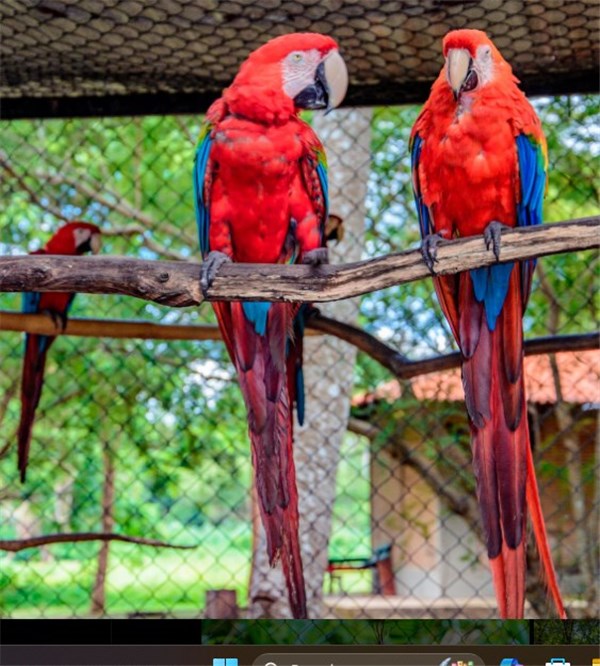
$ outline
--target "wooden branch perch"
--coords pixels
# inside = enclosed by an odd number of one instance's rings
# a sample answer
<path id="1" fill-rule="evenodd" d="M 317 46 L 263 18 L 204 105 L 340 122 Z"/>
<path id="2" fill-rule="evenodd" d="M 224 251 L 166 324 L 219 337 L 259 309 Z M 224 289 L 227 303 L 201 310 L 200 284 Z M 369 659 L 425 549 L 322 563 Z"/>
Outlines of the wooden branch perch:
<path id="1" fill-rule="evenodd" d="M 80 337 L 89 337 L 123 339 L 189 340 L 220 340 L 221 336 L 218 327 L 213 325 L 168 325 L 145 321 L 129 321 L 106 319 L 84 319 L 70 318 L 63 332 L 50 317 L 44 314 L 32 314 L 4 311 L 0 311 L 0 330 L 27 332 L 40 335 L 66 335 Z"/>
<path id="2" fill-rule="evenodd" d="M 176 307 L 197 305 L 203 301 L 199 286 L 200 267 L 196 264 L 180 262 L 154 262 L 122 257 L 72 257 L 35 255 L 31 256 L 12 256 L 0 258 L 0 292 L 47 291 L 94 293 L 120 293 Z M 226 264 L 220 270 L 208 294 L 208 300 L 235 300 L 304 301 L 321 302 L 348 298 L 428 277 L 429 273 L 418 249 L 369 260 L 340 266 L 327 265 L 316 267 L 296 265 Z M 510 261 L 592 248 L 599 245 L 600 216 L 565 222 L 513 230 L 503 233 L 501 260 Z M 487 250 L 482 236 L 445 242 L 439 246 L 437 274 L 448 274 L 494 264 L 496 260 L 491 250 Z"/>
<path id="3" fill-rule="evenodd" d="M 216 325 L 168 325 L 142 321 L 125 321 L 105 319 L 69 319 L 65 330 L 61 331 L 50 317 L 43 314 L 30 314 L 0 311 L 0 330 L 24 332 L 43 335 L 63 335 L 120 339 L 203 340 L 218 340 L 222 338 Z M 366 331 L 355 326 L 326 317 L 314 309 L 309 317 L 306 325 L 308 335 L 329 334 L 347 342 L 377 361 L 399 379 L 407 379 L 423 374 L 451 369 L 460 365 L 460 354 L 456 352 L 416 361 L 411 361 L 394 349 Z M 540 337 L 524 341 L 524 355 L 534 355 L 560 352 L 598 349 L 599 332 L 581 334 Z"/>
<path id="4" fill-rule="evenodd" d="M 193 549 L 197 547 L 196 545 L 177 545 L 157 540 L 138 537 L 127 536 L 114 533 L 99 533 L 85 532 L 68 534 L 62 533 L 58 533 L 18 540 L 0 540 L 0 550 L 11 552 L 18 552 L 26 549 L 38 547 L 56 543 L 63 543 L 97 541 L 118 541 L 160 548 L 183 549 Z"/>

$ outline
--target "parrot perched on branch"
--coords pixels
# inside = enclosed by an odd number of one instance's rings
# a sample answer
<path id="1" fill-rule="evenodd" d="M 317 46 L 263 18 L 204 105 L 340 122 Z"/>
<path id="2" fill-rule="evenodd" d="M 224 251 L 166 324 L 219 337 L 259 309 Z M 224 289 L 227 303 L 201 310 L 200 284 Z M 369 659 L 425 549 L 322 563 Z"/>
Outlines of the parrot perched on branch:
<path id="1" fill-rule="evenodd" d="M 21 413 L 17 436 L 18 446 L 18 466 L 20 473 L 21 483 L 25 481 L 32 430 L 35 412 L 41 397 L 47 353 L 56 336 L 26 334 L 21 387 Z M 43 248 L 30 254 L 80 255 L 90 251 L 96 253 L 100 250 L 101 233 L 99 228 L 92 224 L 81 222 L 72 222 L 60 227 Z M 46 313 L 51 317 L 56 325 L 64 330 L 69 310 L 75 294 L 52 292 L 24 292 L 23 297 L 23 313 Z"/>
<path id="2" fill-rule="evenodd" d="M 482 235 L 499 260 L 502 228 L 540 224 L 547 177 L 547 146 L 538 116 L 518 86 L 512 70 L 485 33 L 475 30 L 459 30 L 448 33 L 443 42 L 444 66 L 412 130 L 411 147 L 413 185 L 423 241 L 422 250 L 425 261 L 435 276 L 436 248 L 442 239 Z M 553 565 L 541 508 L 530 443 L 523 372 L 523 332 L 522 319 L 529 295 L 535 260 L 494 265 L 454 275 L 433 277 L 437 295 L 463 357 L 462 376 L 470 424 L 474 469 L 486 543 L 499 609 L 502 617 L 521 618 L 524 611 L 526 561 L 525 554 L 527 507 L 530 513 L 547 587 L 560 616 L 566 617 Z"/>
<path id="3" fill-rule="evenodd" d="M 226 261 L 257 263 L 303 263 L 316 265 L 327 261 L 324 230 L 328 211 L 327 166 L 323 147 L 311 127 L 297 116 L 301 109 L 330 110 L 342 101 L 349 81 L 346 68 L 334 39 L 319 34 L 305 33 L 276 37 L 249 55 L 230 86 L 208 110 L 196 151 L 194 173 L 196 214 L 203 259 L 201 285 L 205 293 L 221 265 Z M 228 353 L 235 365 L 247 410 L 257 493 L 271 565 L 281 558 L 292 613 L 297 619 L 306 617 L 306 598 L 298 534 L 298 502 L 293 455 L 293 403 L 302 424 L 304 407 L 302 364 L 303 306 L 298 304 L 258 302 L 217 302 L 213 305 Z"/>

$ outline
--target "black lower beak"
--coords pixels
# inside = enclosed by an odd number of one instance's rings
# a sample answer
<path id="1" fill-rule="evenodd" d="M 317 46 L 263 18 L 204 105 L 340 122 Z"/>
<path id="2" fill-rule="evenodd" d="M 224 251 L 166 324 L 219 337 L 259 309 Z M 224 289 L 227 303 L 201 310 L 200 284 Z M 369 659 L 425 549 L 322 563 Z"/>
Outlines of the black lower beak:
<path id="1" fill-rule="evenodd" d="M 78 254 L 82 254 L 93 251 L 92 250 L 91 245 L 91 238 L 90 238 L 78 246 L 77 246 L 76 250 Z"/>
<path id="2" fill-rule="evenodd" d="M 314 83 L 308 86 L 298 93 L 294 99 L 295 106 L 303 109 L 314 110 L 327 108 L 328 104 L 328 89 L 325 76 L 324 64 L 322 63 L 317 67 L 316 74 Z"/>
<path id="3" fill-rule="evenodd" d="M 478 84 L 478 77 L 476 71 L 470 67 L 467 75 L 460 89 L 460 93 L 468 92 L 476 88 Z"/>

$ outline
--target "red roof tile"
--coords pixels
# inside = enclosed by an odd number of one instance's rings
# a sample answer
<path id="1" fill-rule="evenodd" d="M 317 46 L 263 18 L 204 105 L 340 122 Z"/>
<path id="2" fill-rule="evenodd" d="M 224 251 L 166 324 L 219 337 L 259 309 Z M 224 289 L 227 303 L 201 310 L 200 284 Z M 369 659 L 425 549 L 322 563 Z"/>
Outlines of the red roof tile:
<path id="1" fill-rule="evenodd" d="M 570 403 L 600 403 L 600 349 L 590 351 L 560 352 L 556 355 L 563 399 Z M 464 401 L 464 395 L 459 368 L 422 375 L 411 380 L 413 391 L 419 400 Z M 557 401 L 556 390 L 548 354 L 525 357 L 525 372 L 528 401 L 538 403 L 553 403 Z M 382 384 L 374 391 L 354 396 L 353 405 L 367 404 L 375 400 L 386 400 L 391 401 L 399 399 L 401 395 L 401 386 L 397 379 Z"/>

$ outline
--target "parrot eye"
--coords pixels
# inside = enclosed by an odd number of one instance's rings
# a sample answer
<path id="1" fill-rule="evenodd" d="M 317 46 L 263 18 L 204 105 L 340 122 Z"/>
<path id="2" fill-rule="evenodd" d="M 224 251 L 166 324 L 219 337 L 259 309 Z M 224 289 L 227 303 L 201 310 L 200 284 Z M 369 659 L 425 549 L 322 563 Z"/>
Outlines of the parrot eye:
<path id="1" fill-rule="evenodd" d="M 304 59 L 303 53 L 299 52 L 295 52 L 291 54 L 291 61 L 297 64 L 301 63 Z"/>

